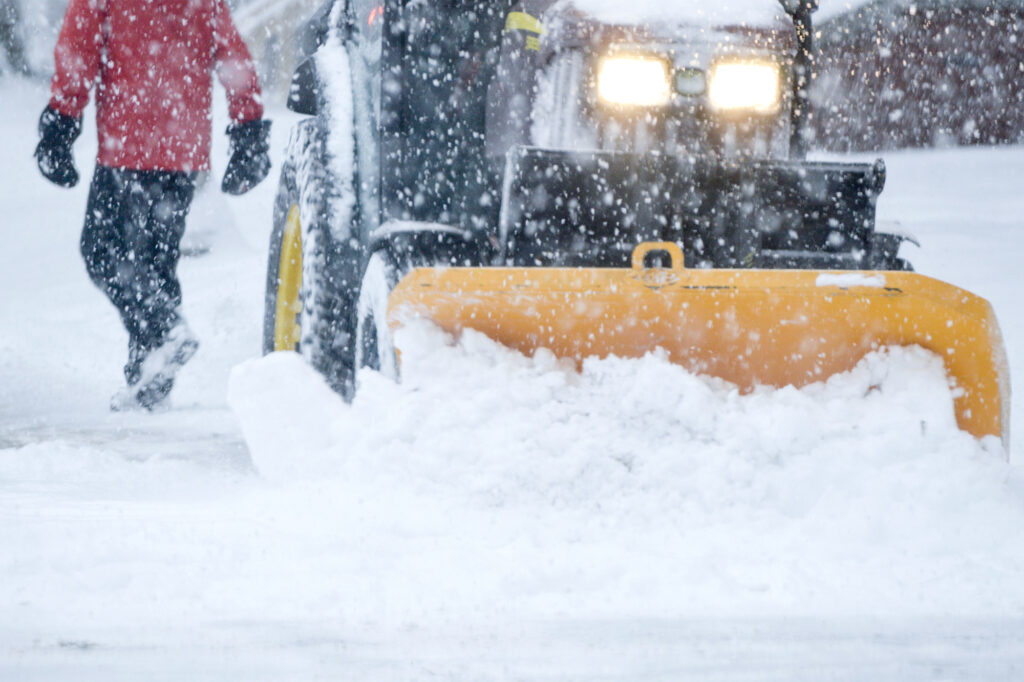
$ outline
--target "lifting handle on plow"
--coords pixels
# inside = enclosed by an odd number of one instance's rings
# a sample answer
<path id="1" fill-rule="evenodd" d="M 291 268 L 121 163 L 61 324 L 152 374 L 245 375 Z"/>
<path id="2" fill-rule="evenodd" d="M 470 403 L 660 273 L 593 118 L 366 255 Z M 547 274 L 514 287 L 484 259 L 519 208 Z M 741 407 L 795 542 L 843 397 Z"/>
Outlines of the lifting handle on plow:
<path id="1" fill-rule="evenodd" d="M 681 249 L 676 243 L 670 242 L 644 242 L 635 247 L 632 254 L 632 268 L 636 270 L 646 269 L 645 262 L 647 255 L 653 252 L 663 252 L 668 254 L 671 262 L 669 269 L 676 271 L 682 271 L 684 268 L 684 257 Z"/>

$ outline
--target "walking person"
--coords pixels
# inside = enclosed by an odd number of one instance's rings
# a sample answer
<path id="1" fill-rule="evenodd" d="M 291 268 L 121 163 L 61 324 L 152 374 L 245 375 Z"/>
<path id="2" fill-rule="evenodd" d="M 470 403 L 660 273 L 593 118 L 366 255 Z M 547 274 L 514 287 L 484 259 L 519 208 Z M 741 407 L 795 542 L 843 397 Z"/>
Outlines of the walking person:
<path id="1" fill-rule="evenodd" d="M 129 337 L 128 358 L 124 371 L 127 386 L 112 398 L 111 409 L 153 409 L 164 403 L 173 386 L 177 371 L 196 353 L 198 342 L 181 313 L 181 288 L 176 274 L 181 240 L 198 173 L 210 168 L 212 77 L 214 71 L 226 90 L 231 121 L 228 127 L 231 155 L 221 188 L 225 193 L 242 194 L 263 180 L 269 172 L 268 142 L 270 122 L 264 120 L 260 89 L 254 65 L 223 0 L 70 0 L 56 47 L 51 98 L 39 121 L 40 140 L 35 154 L 41 173 L 63 188 L 76 185 L 79 177 L 70 148 L 81 132 L 83 110 L 94 87 L 99 145 L 81 240 L 81 251 L 89 276 L 117 308 Z"/>

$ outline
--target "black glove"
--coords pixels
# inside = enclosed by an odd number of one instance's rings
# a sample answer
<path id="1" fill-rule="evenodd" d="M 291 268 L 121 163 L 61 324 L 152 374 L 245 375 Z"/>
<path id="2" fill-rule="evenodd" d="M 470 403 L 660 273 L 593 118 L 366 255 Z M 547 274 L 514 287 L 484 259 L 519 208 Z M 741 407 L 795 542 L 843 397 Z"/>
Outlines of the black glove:
<path id="1" fill-rule="evenodd" d="M 42 138 L 38 144 L 34 154 L 41 173 L 50 181 L 62 187 L 73 187 L 79 182 L 79 174 L 74 163 L 71 147 L 80 134 L 82 127 L 82 117 L 75 118 L 65 115 L 48 106 L 43 112 L 39 121 L 39 132 Z"/>
<path id="2" fill-rule="evenodd" d="M 254 120 L 242 123 L 233 123 L 226 129 L 230 139 L 230 159 L 222 183 L 222 192 L 234 195 L 241 195 L 253 188 L 268 175 L 271 164 L 269 156 L 269 133 L 271 124 L 270 120 Z"/>

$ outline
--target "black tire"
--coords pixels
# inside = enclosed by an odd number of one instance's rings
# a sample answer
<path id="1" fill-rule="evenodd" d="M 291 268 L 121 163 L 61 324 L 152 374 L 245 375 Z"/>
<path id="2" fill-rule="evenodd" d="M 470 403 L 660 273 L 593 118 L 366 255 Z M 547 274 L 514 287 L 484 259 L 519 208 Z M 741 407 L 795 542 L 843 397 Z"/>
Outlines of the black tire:
<path id="1" fill-rule="evenodd" d="M 329 385 L 347 399 L 351 398 L 354 384 L 355 326 L 355 288 L 361 259 L 358 246 L 349 240 L 342 242 L 333 238 L 331 227 L 338 219 L 334 216 L 332 199 L 340 189 L 321 161 L 323 157 L 322 138 L 318 133 L 315 118 L 299 123 L 302 134 L 293 136 L 298 148 L 292 155 L 302 155 L 297 164 L 294 158 L 283 166 L 275 209 L 267 272 L 263 343 L 265 353 L 277 350 L 294 350 L 300 352 L 327 381 Z M 282 285 L 280 268 L 281 254 L 285 247 L 288 215 L 297 206 L 301 225 L 301 280 L 298 297 L 302 308 L 294 317 L 302 333 L 294 346 L 287 344 L 283 347 L 276 333 L 282 312 L 277 304 Z"/>

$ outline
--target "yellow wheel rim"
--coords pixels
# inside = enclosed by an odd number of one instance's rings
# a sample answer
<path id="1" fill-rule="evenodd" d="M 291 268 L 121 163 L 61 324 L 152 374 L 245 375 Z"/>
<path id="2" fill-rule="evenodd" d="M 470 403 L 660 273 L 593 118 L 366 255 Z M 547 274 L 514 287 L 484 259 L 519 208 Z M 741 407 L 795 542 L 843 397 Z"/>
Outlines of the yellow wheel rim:
<path id="1" fill-rule="evenodd" d="M 274 351 L 297 350 L 301 334 L 298 316 L 302 309 L 300 294 L 302 282 L 302 240 L 300 213 L 298 205 L 293 205 L 288 214 L 282 240 L 278 274 L 275 314 Z"/>

